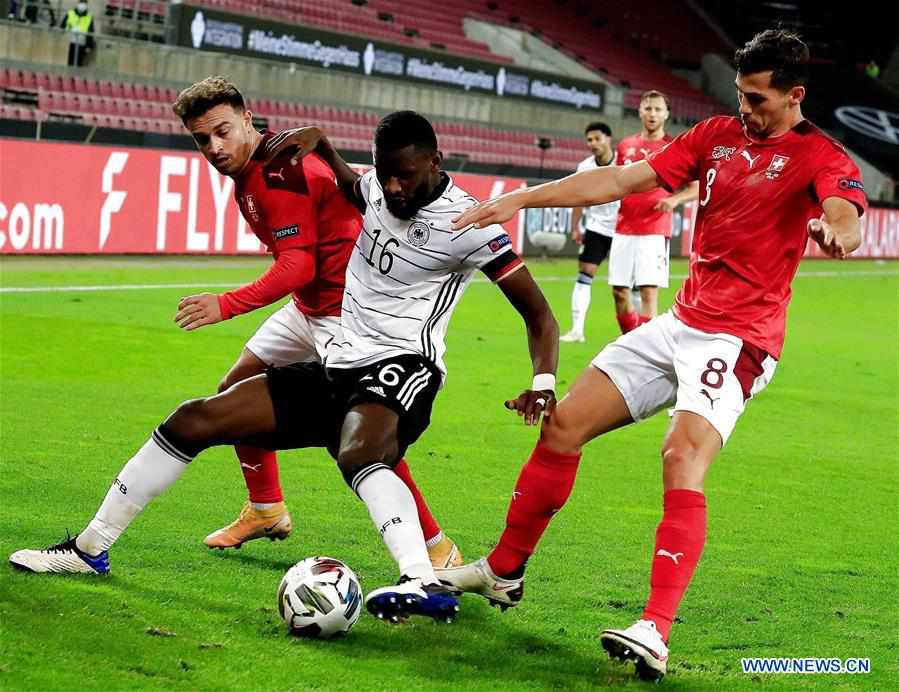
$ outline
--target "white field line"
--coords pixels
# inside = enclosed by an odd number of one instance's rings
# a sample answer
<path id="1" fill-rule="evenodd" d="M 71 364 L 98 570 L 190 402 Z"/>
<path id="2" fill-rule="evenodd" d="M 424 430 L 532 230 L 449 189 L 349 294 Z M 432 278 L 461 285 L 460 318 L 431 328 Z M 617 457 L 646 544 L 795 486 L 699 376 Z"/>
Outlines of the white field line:
<path id="1" fill-rule="evenodd" d="M 240 282 L 228 283 L 178 283 L 156 284 L 118 284 L 96 285 L 42 286 L 20 287 L 0 287 L 0 294 L 23 293 L 91 292 L 142 290 L 160 290 L 226 288 L 236 288 Z M 858 278 L 886 276 L 899 276 L 899 269 L 893 270 L 830 271 L 798 271 L 797 278 L 834 278 L 847 277 Z M 553 276 L 537 277 L 538 283 L 543 282 L 574 281 L 575 276 Z M 687 279 L 686 275 L 680 274 L 674 274 L 669 278 L 678 280 Z M 474 283 L 489 283 L 487 278 L 474 278 Z M 598 276 L 601 281 L 606 277 Z"/>

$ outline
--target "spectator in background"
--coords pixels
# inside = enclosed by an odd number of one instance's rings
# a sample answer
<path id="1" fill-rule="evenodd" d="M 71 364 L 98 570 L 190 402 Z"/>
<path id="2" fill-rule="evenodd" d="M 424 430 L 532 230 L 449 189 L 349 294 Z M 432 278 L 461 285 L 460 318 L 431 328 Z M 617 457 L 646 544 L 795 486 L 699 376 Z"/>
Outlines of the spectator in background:
<path id="1" fill-rule="evenodd" d="M 94 31 L 94 25 L 93 16 L 89 13 L 87 2 L 78 2 L 76 6 L 68 11 L 63 20 L 61 27 L 70 34 L 70 43 L 68 57 L 68 66 L 83 66 L 94 47 L 93 35 Z"/>
<path id="2" fill-rule="evenodd" d="M 608 256 L 615 230 L 620 202 L 616 200 L 606 204 L 573 208 L 571 220 L 571 237 L 581 248 L 579 255 L 578 274 L 572 293 L 571 303 L 572 329 L 560 338 L 561 342 L 585 342 L 584 326 L 591 299 L 592 283 L 599 265 Z M 600 122 L 587 124 L 585 132 L 586 145 L 592 153 L 577 166 L 578 172 L 615 164 L 616 153 L 612 143 L 611 130 L 607 124 Z"/>
<path id="3" fill-rule="evenodd" d="M 54 11 L 48 0 L 32 0 L 27 2 L 24 11 L 24 20 L 29 23 L 36 24 L 47 24 L 51 27 L 56 26 L 56 16 Z"/>

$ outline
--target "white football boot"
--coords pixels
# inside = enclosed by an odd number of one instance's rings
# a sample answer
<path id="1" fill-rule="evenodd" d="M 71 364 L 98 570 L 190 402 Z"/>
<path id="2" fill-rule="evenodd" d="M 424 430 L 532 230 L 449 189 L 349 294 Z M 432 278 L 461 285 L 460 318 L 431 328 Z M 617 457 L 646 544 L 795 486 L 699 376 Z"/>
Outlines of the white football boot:
<path id="1" fill-rule="evenodd" d="M 639 620 L 625 630 L 606 629 L 601 632 L 600 639 L 602 645 L 612 658 L 624 661 L 630 660 L 635 662 L 637 673 L 642 680 L 660 681 L 667 672 L 668 648 L 657 630 L 654 622 L 647 620 Z"/>
<path id="2" fill-rule="evenodd" d="M 502 611 L 515 606 L 521 601 L 523 594 L 523 577 L 516 579 L 505 579 L 495 576 L 485 557 L 474 562 L 458 567 L 443 569 L 435 569 L 436 577 L 451 591 L 457 593 L 474 593 L 485 597 L 493 606 L 500 607 Z"/>
<path id="3" fill-rule="evenodd" d="M 10 555 L 9 562 L 15 569 L 39 573 L 71 573 L 104 574 L 109 573 L 109 563 L 108 552 L 104 551 L 95 556 L 91 556 L 79 549 L 76 544 L 77 535 L 50 547 L 40 550 L 26 549 L 20 550 Z"/>
<path id="4" fill-rule="evenodd" d="M 585 343 L 585 335 L 581 332 L 577 332 L 573 329 L 558 338 L 560 342 L 579 343 Z"/>

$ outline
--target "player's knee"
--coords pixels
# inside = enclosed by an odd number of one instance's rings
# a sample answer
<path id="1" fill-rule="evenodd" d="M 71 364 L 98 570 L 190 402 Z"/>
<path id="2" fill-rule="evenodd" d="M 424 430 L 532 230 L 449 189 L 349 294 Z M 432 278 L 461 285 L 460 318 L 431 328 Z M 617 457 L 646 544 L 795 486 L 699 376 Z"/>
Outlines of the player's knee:
<path id="1" fill-rule="evenodd" d="M 382 464 L 392 467 L 398 458 L 398 451 L 395 445 L 382 446 L 373 444 L 369 440 L 359 439 L 343 443 L 338 451 L 336 456 L 338 467 L 348 483 L 363 469 L 374 464 Z"/>
<path id="2" fill-rule="evenodd" d="M 364 441 L 358 440 L 353 440 L 348 443 L 341 446 L 337 453 L 337 462 L 338 466 L 345 477 L 354 473 L 360 468 L 373 460 L 373 455 L 374 451 Z"/>
<path id="3" fill-rule="evenodd" d="M 663 481 L 666 489 L 678 488 L 701 487 L 704 474 L 704 466 L 699 462 L 697 451 L 686 443 L 666 443 L 662 450 L 663 474 Z"/>
<path id="4" fill-rule="evenodd" d="M 209 410 L 208 399 L 202 398 L 185 401 L 173 412 L 165 422 L 166 427 L 173 431 L 179 438 L 196 443 L 202 443 L 214 438 L 215 432 L 215 418 Z"/>
<path id="5" fill-rule="evenodd" d="M 573 453 L 579 451 L 583 443 L 581 436 L 573 422 L 562 407 L 558 407 L 550 418 L 544 419 L 540 433 L 540 440 L 542 444 L 556 451 L 567 453 Z"/>

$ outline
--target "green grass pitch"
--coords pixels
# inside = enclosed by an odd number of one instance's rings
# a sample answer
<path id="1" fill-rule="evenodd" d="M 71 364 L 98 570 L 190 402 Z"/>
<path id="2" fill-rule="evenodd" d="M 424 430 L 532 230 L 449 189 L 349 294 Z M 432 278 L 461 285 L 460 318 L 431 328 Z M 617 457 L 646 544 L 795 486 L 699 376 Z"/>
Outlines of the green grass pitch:
<path id="1" fill-rule="evenodd" d="M 453 626 L 426 622 L 390 627 L 365 614 L 347 638 L 331 643 L 288 637 L 276 611 L 276 589 L 283 571 L 303 557 L 322 553 L 343 559 L 358 573 L 365 591 L 395 580 L 395 568 L 361 504 L 344 485 L 328 456 L 317 450 L 281 453 L 282 480 L 296 525 L 294 536 L 282 543 L 253 542 L 238 552 L 208 552 L 200 540 L 236 514 L 246 494 L 232 450 L 220 448 L 200 455 L 180 483 L 146 509 L 112 551 L 109 578 L 33 576 L 0 565 L 0 688 L 12 690 L 529 690 L 643 686 L 628 668 L 609 662 L 597 642 L 600 628 L 628 625 L 641 614 L 661 496 L 659 448 L 667 420 L 663 415 L 588 445 L 571 502 L 553 522 L 528 570 L 525 601 L 503 615 L 476 597 L 467 597 Z M 785 352 L 770 388 L 752 402 L 708 477 L 709 529 L 707 547 L 672 634 L 669 675 L 662 684 L 671 690 L 894 689 L 899 678 L 897 413 L 899 264 L 856 261 L 805 263 L 795 283 Z M 258 276 L 266 259 L 4 259 L 0 263 L 0 554 L 54 543 L 89 520 L 120 467 L 180 400 L 210 393 L 268 310 L 191 333 L 179 332 L 172 320 L 178 298 L 198 289 L 164 288 L 101 291 L 9 292 L 10 287 L 167 284 L 235 285 Z M 408 454 L 411 467 L 445 529 L 471 560 L 487 552 L 500 533 L 511 488 L 537 434 L 501 406 L 531 381 L 522 321 L 493 286 L 481 281 L 469 287 L 448 331 L 448 381 L 437 401 L 431 427 Z M 586 344 L 562 344 L 559 375 L 561 392 L 617 330 L 608 289 L 596 280 Z M 741 656 L 871 658 L 869 675 L 743 675 Z M 530 263 L 566 331 L 574 262 Z M 661 297 L 668 307 L 680 278 Z M 682 278 L 686 264 L 676 261 L 672 273 Z"/>

